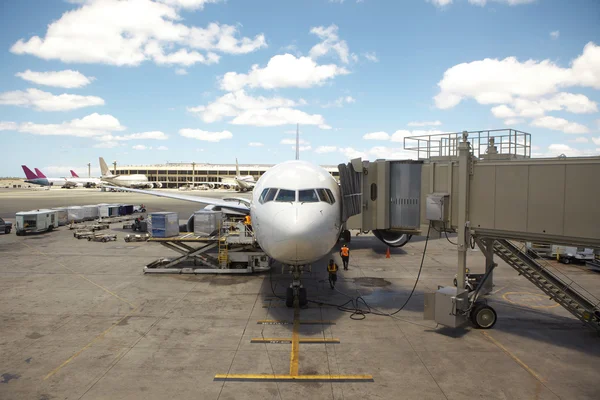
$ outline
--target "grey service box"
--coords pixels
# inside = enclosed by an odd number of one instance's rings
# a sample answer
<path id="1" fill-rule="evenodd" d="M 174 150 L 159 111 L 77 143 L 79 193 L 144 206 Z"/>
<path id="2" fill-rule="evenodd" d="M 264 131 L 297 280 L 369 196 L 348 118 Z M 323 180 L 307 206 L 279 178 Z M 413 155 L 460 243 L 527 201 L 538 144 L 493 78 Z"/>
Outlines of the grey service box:
<path id="1" fill-rule="evenodd" d="M 454 328 L 464 325 L 467 321 L 467 315 L 460 311 L 465 309 L 469 306 L 468 299 L 468 291 L 454 287 L 443 287 L 434 293 L 429 293 L 425 294 L 424 313 L 424 319 L 433 319 L 439 324 Z"/>
<path id="2" fill-rule="evenodd" d="M 426 219 L 430 221 L 440 221 L 447 222 L 448 220 L 449 195 L 445 193 L 435 193 L 427 195 L 426 200 Z"/>

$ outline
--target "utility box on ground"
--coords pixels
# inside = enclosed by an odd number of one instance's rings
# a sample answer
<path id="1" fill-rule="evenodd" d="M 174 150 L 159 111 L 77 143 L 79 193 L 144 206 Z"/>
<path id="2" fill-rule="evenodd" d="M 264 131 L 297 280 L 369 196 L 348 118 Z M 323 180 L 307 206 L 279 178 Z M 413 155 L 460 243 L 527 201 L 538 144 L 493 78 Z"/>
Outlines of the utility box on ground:
<path id="1" fill-rule="evenodd" d="M 179 223 L 178 214 L 174 212 L 156 212 L 148 215 L 147 221 L 148 227 L 148 231 L 152 237 L 165 238 L 177 236 L 179 235 Z"/>
<path id="2" fill-rule="evenodd" d="M 433 319 L 436 323 L 453 328 L 463 326 L 467 321 L 467 314 L 461 311 L 465 309 L 469 306 L 468 291 L 464 289 L 459 289 L 455 287 L 442 287 L 434 293 L 425 293 L 424 315 L 424 319 Z"/>

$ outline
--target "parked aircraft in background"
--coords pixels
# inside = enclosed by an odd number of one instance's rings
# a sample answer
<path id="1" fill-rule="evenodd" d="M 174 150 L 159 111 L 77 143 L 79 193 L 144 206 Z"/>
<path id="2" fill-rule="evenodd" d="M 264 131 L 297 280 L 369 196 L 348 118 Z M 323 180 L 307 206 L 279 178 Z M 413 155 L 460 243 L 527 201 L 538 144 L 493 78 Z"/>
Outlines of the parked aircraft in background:
<path id="1" fill-rule="evenodd" d="M 34 184 L 42 186 L 59 186 L 63 187 L 67 184 L 67 180 L 64 178 L 48 178 L 43 174 L 36 167 L 35 169 L 38 174 L 35 173 L 29 169 L 26 165 L 21 165 L 26 177 L 25 182 Z"/>
<path id="2" fill-rule="evenodd" d="M 241 192 L 252 190 L 253 190 L 256 184 L 254 177 L 252 175 L 242 176 L 241 176 L 240 172 L 237 157 L 236 160 L 236 174 L 235 178 L 234 178 Z"/>
<path id="3" fill-rule="evenodd" d="M 159 182 L 149 182 L 147 176 L 142 174 L 128 175 L 115 175 L 111 173 L 106 163 L 101 156 L 99 160 L 101 171 L 101 181 L 115 186 L 133 188 L 159 188 L 163 185 Z"/>
<path id="4" fill-rule="evenodd" d="M 62 187 L 66 188 L 81 187 L 92 188 L 100 185 L 102 181 L 98 178 L 80 178 L 71 170 L 72 177 L 68 178 L 59 178 L 64 180 Z M 39 178 L 46 178 L 42 171 L 36 168 L 35 169 L 36 173 Z M 51 179 L 59 179 L 57 178 L 48 178 Z M 72 175 L 75 174 L 75 177 Z"/>

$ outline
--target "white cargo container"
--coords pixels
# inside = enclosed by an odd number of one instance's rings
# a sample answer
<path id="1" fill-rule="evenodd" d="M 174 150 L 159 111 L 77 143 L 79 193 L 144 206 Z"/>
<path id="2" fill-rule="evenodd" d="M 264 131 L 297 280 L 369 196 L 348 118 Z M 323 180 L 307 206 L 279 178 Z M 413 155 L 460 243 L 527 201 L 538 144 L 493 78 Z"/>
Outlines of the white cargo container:
<path id="1" fill-rule="evenodd" d="M 148 215 L 147 220 L 148 233 L 153 237 L 159 237 L 163 238 L 177 236 L 179 235 L 179 223 L 178 214 L 174 212 L 156 212 Z"/>
<path id="2" fill-rule="evenodd" d="M 108 211 L 109 217 L 114 217 L 119 216 L 119 210 L 120 204 L 109 204 L 108 207 Z"/>
<path id="3" fill-rule="evenodd" d="M 217 235 L 220 228 L 222 224 L 223 218 L 223 213 L 219 211 L 205 210 L 200 210 L 194 213 L 194 234 L 200 236 L 212 236 Z"/>
<path id="4" fill-rule="evenodd" d="M 100 218 L 109 217 L 109 204 L 105 203 L 102 203 L 97 205 L 98 211 L 98 215 Z"/>
<path id="5" fill-rule="evenodd" d="M 94 205 L 86 205 L 82 206 L 84 214 L 84 220 L 94 220 L 99 217 L 98 216 L 98 206 Z"/>
<path id="6" fill-rule="evenodd" d="M 68 219 L 69 223 L 72 222 L 82 222 L 84 219 L 84 209 L 80 206 L 71 206 L 67 208 L 68 214 Z"/>
<path id="7" fill-rule="evenodd" d="M 58 226 L 63 226 L 68 224 L 68 212 L 67 207 L 58 207 L 56 208 L 52 208 L 53 211 L 54 209 L 57 213 L 58 222 Z"/>
<path id="8" fill-rule="evenodd" d="M 51 231 L 58 226 L 57 210 L 41 209 L 39 210 L 35 210 L 16 213 L 16 234 L 19 236 L 29 233 L 34 232 Z"/>

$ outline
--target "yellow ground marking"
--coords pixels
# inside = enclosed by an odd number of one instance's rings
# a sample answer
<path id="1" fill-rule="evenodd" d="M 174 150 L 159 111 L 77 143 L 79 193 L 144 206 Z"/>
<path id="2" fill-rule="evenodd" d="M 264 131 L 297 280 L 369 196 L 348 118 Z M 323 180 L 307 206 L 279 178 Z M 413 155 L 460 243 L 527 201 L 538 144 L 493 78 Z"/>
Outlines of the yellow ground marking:
<path id="1" fill-rule="evenodd" d="M 290 376 L 298 376 L 299 366 L 299 324 L 299 307 L 296 302 L 294 309 L 294 321 L 292 335 L 292 346 L 290 358 Z"/>
<path id="2" fill-rule="evenodd" d="M 293 343 L 293 340 L 289 338 L 252 338 L 250 343 L 273 343 L 275 344 L 284 343 L 286 344 Z M 340 340 L 335 338 L 299 338 L 298 343 L 312 344 L 325 343 L 340 343 Z"/>
<path id="3" fill-rule="evenodd" d="M 132 315 L 138 309 L 135 308 L 122 318 L 107 329 L 97 336 L 91 341 L 86 345 L 70 357 L 60 365 L 53 370 L 44 377 L 43 380 L 46 380 L 53 376 L 87 349 L 93 345 L 96 341 L 104 337 L 108 333 L 116 326 L 124 320 Z"/>
<path id="4" fill-rule="evenodd" d="M 526 292 L 507 292 L 502 295 L 503 299 L 509 303 L 530 308 L 538 309 L 547 308 L 554 308 L 559 306 L 560 304 L 555 302 L 550 305 L 534 305 L 526 304 L 526 302 L 521 303 L 510 299 L 509 296 L 514 295 L 525 295 L 539 297 L 549 302 L 548 296 L 536 293 Z"/>
<path id="5" fill-rule="evenodd" d="M 217 374 L 214 379 L 216 381 L 223 381 L 227 380 L 234 381 L 301 381 L 307 382 L 314 381 L 337 382 L 373 382 L 373 378 L 372 375 L 290 375 L 262 374 Z"/>
<path id="6" fill-rule="evenodd" d="M 107 293 L 111 295 L 135 309 L 137 307 L 130 302 L 122 298 L 115 293 L 111 291 L 107 288 L 94 282 L 83 275 L 68 267 L 60 261 L 56 261 L 57 264 L 68 270 L 73 274 L 99 288 Z M 49 258 L 49 255 L 38 250 L 30 246 L 23 242 L 22 244 L 41 255 Z"/>
<path id="7" fill-rule="evenodd" d="M 524 369 L 536 379 L 543 384 L 546 381 L 540 376 L 531 368 L 505 347 L 499 342 L 491 336 L 488 332 L 482 331 L 481 333 L 489 340 L 511 358 Z"/>

